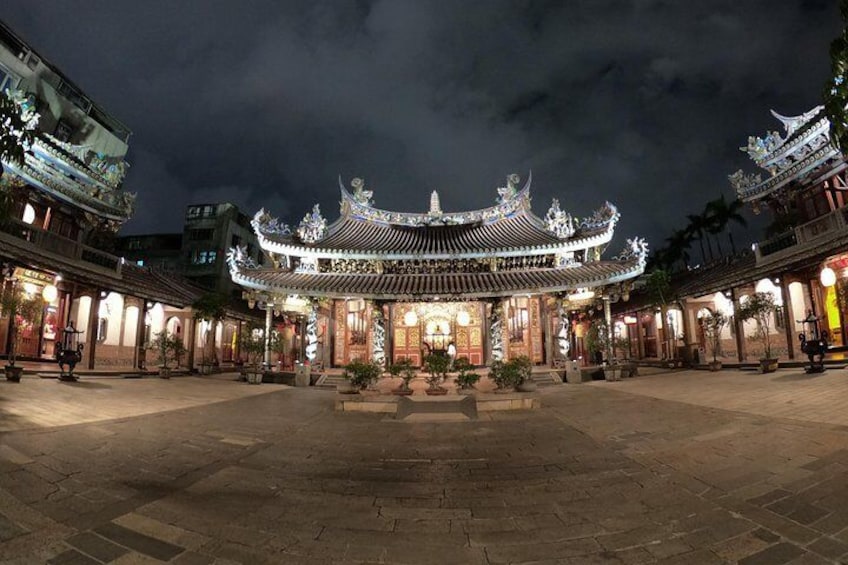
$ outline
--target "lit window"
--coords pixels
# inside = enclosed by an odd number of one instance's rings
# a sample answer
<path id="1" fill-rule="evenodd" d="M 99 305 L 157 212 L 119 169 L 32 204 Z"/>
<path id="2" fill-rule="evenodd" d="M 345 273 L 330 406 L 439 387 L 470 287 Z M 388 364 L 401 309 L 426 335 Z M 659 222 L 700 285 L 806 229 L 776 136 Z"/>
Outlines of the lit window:
<path id="1" fill-rule="evenodd" d="M 35 210 L 31 204 L 27 203 L 24 208 L 22 219 L 23 222 L 27 224 L 32 224 L 36 218 L 36 214 Z"/>
<path id="2" fill-rule="evenodd" d="M 144 266 L 144 260 L 139 259 L 138 261 L 137 259 L 137 265 L 140 266 Z"/>

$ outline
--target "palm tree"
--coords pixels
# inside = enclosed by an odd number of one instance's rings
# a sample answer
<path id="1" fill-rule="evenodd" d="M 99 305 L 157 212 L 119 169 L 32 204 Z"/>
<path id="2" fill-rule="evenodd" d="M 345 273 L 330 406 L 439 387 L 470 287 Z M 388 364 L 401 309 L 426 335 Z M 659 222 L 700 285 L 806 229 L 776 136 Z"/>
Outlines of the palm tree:
<path id="1" fill-rule="evenodd" d="M 667 245 L 666 252 L 669 267 L 673 266 L 676 261 L 680 260 L 683 264 L 684 269 L 688 269 L 690 259 L 689 250 L 691 246 L 692 236 L 690 232 L 686 230 L 674 230 L 669 238 L 666 239 Z"/>
<path id="2" fill-rule="evenodd" d="M 704 235 L 710 225 L 707 217 L 705 214 L 695 215 L 691 214 L 686 216 L 690 223 L 687 229 L 699 243 L 701 249 L 702 259 L 705 264 L 707 261 L 707 256 L 703 245 Z M 710 258 L 712 261 L 712 249 L 709 240 L 707 240 Z"/>
<path id="3" fill-rule="evenodd" d="M 747 227 L 747 222 L 740 212 L 744 207 L 744 203 L 737 199 L 729 203 L 725 199 L 723 194 L 718 199 L 708 202 L 706 209 L 713 221 L 714 226 L 721 226 L 715 231 L 709 232 L 717 234 L 726 229 L 734 256 L 736 252 L 735 244 L 731 229 L 728 228 L 729 224 L 735 223 L 743 227 Z"/>

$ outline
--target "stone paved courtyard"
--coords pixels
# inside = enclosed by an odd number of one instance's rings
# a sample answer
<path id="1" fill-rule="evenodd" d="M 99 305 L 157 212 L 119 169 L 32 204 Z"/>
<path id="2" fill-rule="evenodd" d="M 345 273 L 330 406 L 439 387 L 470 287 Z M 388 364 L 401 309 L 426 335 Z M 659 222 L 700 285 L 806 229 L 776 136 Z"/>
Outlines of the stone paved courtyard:
<path id="1" fill-rule="evenodd" d="M 74 385 L 29 377 L 17 385 L 0 381 L 0 558 L 7 563 L 686 563 L 835 563 L 848 553 L 848 370 L 836 370 L 810 378 L 797 369 L 766 376 L 738 371 L 661 373 L 615 383 L 600 382 L 545 388 L 541 410 L 505 413 L 471 423 L 413 424 L 388 421 L 378 415 L 333 412 L 334 392 L 233 382 L 232 377 L 161 379 L 90 379 Z"/>

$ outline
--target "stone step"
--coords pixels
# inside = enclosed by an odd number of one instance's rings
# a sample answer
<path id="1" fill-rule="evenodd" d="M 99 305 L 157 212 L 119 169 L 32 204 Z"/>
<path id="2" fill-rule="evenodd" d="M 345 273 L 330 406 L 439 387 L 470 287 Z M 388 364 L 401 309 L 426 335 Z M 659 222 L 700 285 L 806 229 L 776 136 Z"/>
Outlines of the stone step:
<path id="1" fill-rule="evenodd" d="M 409 396 L 399 398 L 397 408 L 396 419 L 420 422 L 428 420 L 427 416 L 438 416 L 431 421 L 443 421 L 447 414 L 457 418 L 457 420 L 477 420 L 477 410 L 476 397 L 469 395 L 447 395 L 445 396 Z M 412 420 L 407 420 L 412 416 Z"/>
<path id="2" fill-rule="evenodd" d="M 555 371 L 548 371 L 544 372 L 534 372 L 531 376 L 531 381 L 535 383 L 538 386 L 547 386 L 562 385 L 563 381 Z"/>
<path id="3" fill-rule="evenodd" d="M 338 384 L 346 382 L 346 379 L 339 374 L 323 374 L 316 381 L 314 386 L 317 387 L 332 389 L 335 389 Z"/>

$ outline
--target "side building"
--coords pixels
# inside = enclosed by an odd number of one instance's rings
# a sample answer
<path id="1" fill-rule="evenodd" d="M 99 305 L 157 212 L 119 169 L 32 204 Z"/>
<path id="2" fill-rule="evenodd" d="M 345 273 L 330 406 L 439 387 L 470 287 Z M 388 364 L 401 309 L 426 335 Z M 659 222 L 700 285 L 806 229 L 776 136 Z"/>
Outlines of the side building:
<path id="1" fill-rule="evenodd" d="M 754 172 L 737 171 L 728 178 L 740 200 L 751 205 L 756 213 L 768 213 L 772 216 L 771 236 L 754 244 L 752 250 L 709 266 L 676 275 L 671 286 L 676 299 L 662 309 L 644 296 L 627 304 L 618 305 L 616 331 L 630 340 L 630 355 L 643 358 L 698 356 L 701 363 L 707 346 L 701 322 L 707 308 L 720 311 L 730 317 L 730 323 L 722 332 L 719 359 L 728 362 L 755 361 L 763 356 L 762 346 L 749 338 L 756 333 L 756 322 L 739 320 L 734 314 L 753 292 L 772 293 L 777 308 L 771 317 L 770 337 L 773 356 L 786 360 L 801 357 L 799 334 L 807 329 L 803 321 L 811 315 L 820 319 L 821 329 L 827 330 L 832 347 L 841 348 L 847 344 L 845 322 L 848 317 L 848 182 L 846 160 L 830 141 L 829 122 L 821 105 L 799 116 L 787 117 L 771 111 L 782 126 L 782 131 L 770 131 L 761 137 L 752 135 L 742 149 L 761 171 Z M 674 344 L 669 348 L 662 348 L 664 343 Z"/>
<path id="2" fill-rule="evenodd" d="M 116 249 L 122 256 L 136 264 L 179 274 L 202 288 L 229 296 L 234 299 L 241 300 L 241 288 L 234 284 L 230 278 L 226 260 L 226 252 L 230 247 L 243 246 L 248 256 L 261 263 L 263 255 L 250 223 L 251 219 L 239 210 L 236 205 L 227 202 L 211 204 L 191 204 L 186 209 L 183 231 L 179 233 L 145 234 L 117 237 Z"/>
<path id="3" fill-rule="evenodd" d="M 195 343 L 201 340 L 197 330 L 199 326 L 189 306 L 205 291 L 181 277 L 129 264 L 114 252 L 115 231 L 132 216 L 135 196 L 123 189 L 130 130 L 7 26 L 0 21 L 0 94 L 14 103 L 14 109 L 33 138 L 26 144 L 23 162 L 3 158 L 0 195 L 10 205 L 0 224 L 0 260 L 3 276 L 1 293 L 20 293 L 38 301 L 38 313 L 16 323 L 19 337 L 17 350 L 20 358 L 51 361 L 68 321 L 74 321 L 85 347 L 81 368 L 139 368 L 146 364 L 144 346 L 156 332 L 167 331 L 181 338 L 189 350 L 189 364 Z M 0 357 L 8 356 L 12 343 L 12 316 L 0 311 Z M 237 328 L 239 321 L 228 322 Z"/>

